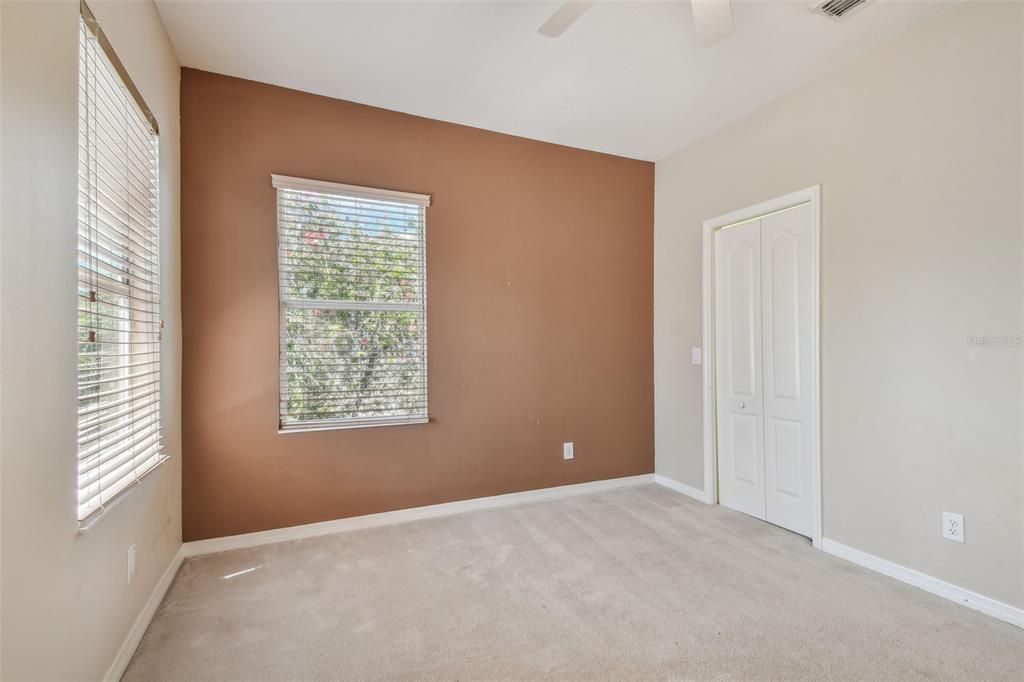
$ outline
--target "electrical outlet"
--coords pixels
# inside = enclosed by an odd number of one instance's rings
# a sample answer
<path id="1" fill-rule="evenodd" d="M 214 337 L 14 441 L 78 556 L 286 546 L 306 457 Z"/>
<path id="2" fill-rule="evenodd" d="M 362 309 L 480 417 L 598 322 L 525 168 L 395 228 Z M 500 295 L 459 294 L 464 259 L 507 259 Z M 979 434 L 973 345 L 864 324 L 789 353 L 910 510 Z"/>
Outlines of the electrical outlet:
<path id="1" fill-rule="evenodd" d="M 964 519 L 963 515 L 949 512 L 943 512 L 942 517 L 942 538 L 961 543 L 965 543 L 965 534 Z"/>
<path id="2" fill-rule="evenodd" d="M 136 561 L 136 549 L 135 545 L 131 545 L 128 549 L 127 553 L 128 567 L 128 583 L 130 584 L 134 576 Z"/>
<path id="3" fill-rule="evenodd" d="M 574 446 L 573 442 L 567 442 L 563 444 L 563 460 L 569 460 L 574 459 Z"/>

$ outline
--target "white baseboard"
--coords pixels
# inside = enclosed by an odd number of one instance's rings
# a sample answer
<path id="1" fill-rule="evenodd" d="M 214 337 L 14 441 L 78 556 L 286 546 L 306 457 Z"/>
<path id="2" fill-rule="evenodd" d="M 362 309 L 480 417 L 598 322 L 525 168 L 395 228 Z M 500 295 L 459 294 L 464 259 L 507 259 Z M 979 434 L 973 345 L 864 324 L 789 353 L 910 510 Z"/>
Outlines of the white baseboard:
<path id="1" fill-rule="evenodd" d="M 126 669 L 154 615 L 172 582 L 185 557 L 184 546 L 181 546 L 156 584 L 149 598 L 130 629 L 121 648 L 104 677 L 104 682 L 118 682 Z"/>
<path id="2" fill-rule="evenodd" d="M 826 537 L 822 543 L 822 550 L 829 554 L 842 558 L 879 573 L 981 612 L 1024 629 L 1024 609 L 1007 604 L 939 579 L 842 544 Z"/>
<path id="3" fill-rule="evenodd" d="M 695 488 L 675 480 L 659 474 L 654 474 L 654 481 L 655 483 L 676 491 L 702 502 L 706 502 L 706 497 L 704 491 Z"/>
<path id="4" fill-rule="evenodd" d="M 189 557 L 319 536 L 418 520 L 434 518 L 478 510 L 489 509 L 530 502 L 542 501 L 648 483 L 653 481 L 653 474 L 634 476 L 589 482 L 499 495 L 386 512 L 230 536 L 187 542 L 183 546 L 185 556 Z"/>

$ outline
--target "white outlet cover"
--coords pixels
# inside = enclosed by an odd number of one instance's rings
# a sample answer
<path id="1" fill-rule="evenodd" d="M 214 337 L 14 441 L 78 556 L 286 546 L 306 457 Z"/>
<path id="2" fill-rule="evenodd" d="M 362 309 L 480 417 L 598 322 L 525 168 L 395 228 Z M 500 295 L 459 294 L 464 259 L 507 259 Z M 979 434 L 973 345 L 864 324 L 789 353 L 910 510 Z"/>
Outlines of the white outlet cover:
<path id="1" fill-rule="evenodd" d="M 702 361 L 702 349 L 699 347 L 693 347 L 691 350 L 691 358 L 692 364 L 696 365 L 700 365 Z"/>
<path id="2" fill-rule="evenodd" d="M 965 532 L 964 519 L 963 515 L 949 512 L 943 512 L 942 517 L 942 538 L 960 543 L 965 543 Z"/>
<path id="3" fill-rule="evenodd" d="M 570 460 L 574 458 L 574 446 L 573 442 L 567 442 L 563 444 L 563 459 Z"/>

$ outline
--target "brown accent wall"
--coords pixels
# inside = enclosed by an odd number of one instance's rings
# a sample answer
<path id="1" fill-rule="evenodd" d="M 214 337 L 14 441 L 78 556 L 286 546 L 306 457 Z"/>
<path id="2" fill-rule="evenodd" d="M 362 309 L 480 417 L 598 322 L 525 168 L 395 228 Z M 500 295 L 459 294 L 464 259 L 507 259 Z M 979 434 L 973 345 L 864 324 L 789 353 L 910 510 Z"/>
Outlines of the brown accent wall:
<path id="1" fill-rule="evenodd" d="M 469 498 L 653 472 L 653 164 L 528 140 L 184 68 L 181 82 L 183 410 L 183 539 L 195 540 Z M 427 212 L 430 424 L 278 434 L 278 310 L 275 203 L 270 173 L 430 194 L 434 200 Z M 576 460 L 562 460 L 561 443 L 575 441 Z"/>

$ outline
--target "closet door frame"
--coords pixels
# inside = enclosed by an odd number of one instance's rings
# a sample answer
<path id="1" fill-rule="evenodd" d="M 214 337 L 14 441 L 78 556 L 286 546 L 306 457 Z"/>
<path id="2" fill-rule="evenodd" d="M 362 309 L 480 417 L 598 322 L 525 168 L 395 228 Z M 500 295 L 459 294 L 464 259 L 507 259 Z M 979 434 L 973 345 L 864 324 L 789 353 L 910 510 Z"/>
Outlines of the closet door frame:
<path id="1" fill-rule="evenodd" d="M 714 235 L 718 230 L 747 221 L 757 220 L 770 214 L 809 204 L 812 210 L 811 336 L 810 359 L 812 370 L 812 441 L 814 445 L 812 484 L 813 513 L 811 541 L 814 547 L 821 549 L 822 540 L 821 442 L 820 427 L 820 184 L 810 187 L 736 211 L 704 221 L 702 233 L 702 345 L 704 353 L 702 402 L 703 423 L 704 496 L 706 504 L 718 504 L 717 438 L 716 399 L 715 391 L 716 361 L 714 269 L 715 257 Z"/>

